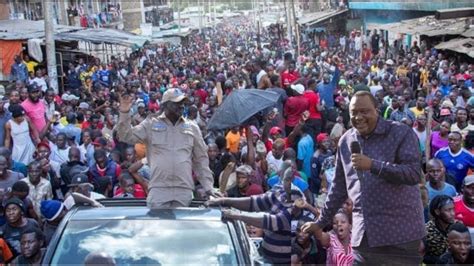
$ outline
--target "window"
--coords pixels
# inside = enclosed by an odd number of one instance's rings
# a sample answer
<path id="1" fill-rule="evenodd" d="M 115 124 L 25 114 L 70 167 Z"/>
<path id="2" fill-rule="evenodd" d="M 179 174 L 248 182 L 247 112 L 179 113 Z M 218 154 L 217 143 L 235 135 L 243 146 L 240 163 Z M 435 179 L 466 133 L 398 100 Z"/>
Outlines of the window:
<path id="1" fill-rule="evenodd" d="M 145 264 L 178 265 L 200 264 L 205 265 L 237 265 L 237 259 L 227 225 L 219 221 L 142 220 L 92 220 L 90 221 L 70 221 L 62 235 L 57 247 L 51 263 L 55 265 L 76 264 L 81 264 L 86 256 L 92 252 L 105 252 L 114 258 L 118 265 Z"/>

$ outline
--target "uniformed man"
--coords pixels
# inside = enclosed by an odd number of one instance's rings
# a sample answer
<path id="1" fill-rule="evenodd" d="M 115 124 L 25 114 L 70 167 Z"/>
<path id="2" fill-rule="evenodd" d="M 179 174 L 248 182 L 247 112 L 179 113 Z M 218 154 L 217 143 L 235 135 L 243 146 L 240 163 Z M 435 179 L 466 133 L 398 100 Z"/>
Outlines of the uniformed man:
<path id="1" fill-rule="evenodd" d="M 207 195 L 219 196 L 213 190 L 213 176 L 210 170 L 206 144 L 197 125 L 182 117 L 186 96 L 178 89 L 168 89 L 163 95 L 161 103 L 164 112 L 157 116 L 150 115 L 141 123 L 133 127 L 131 125 L 131 119 L 130 110 L 133 103 L 132 97 L 128 95 L 123 95 L 120 100 L 120 114 L 117 129 L 118 136 L 121 141 L 131 144 L 144 143 L 147 147 L 147 157 L 151 170 L 151 177 L 147 200 L 148 208 L 168 208 L 190 206 L 194 185 L 192 171 L 196 174 Z"/>

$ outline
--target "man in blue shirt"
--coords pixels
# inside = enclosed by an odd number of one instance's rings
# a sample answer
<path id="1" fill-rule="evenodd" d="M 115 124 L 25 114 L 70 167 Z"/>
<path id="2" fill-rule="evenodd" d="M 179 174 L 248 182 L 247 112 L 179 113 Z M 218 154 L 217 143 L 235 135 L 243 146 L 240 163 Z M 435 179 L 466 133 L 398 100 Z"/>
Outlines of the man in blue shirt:
<path id="1" fill-rule="evenodd" d="M 458 192 L 461 187 L 461 185 L 464 179 L 467 174 L 468 170 L 474 168 L 474 156 L 468 151 L 462 148 L 462 136 L 460 132 L 451 132 L 448 136 L 448 147 L 443 148 L 439 150 L 435 153 L 435 158 L 440 159 L 443 163 L 446 169 L 447 173 L 455 177 L 456 181 L 456 188 Z"/>
<path id="2" fill-rule="evenodd" d="M 74 139 L 75 143 L 78 144 L 80 143 L 81 133 L 81 129 L 77 128 L 76 126 L 77 118 L 75 113 L 71 112 L 67 114 L 66 119 L 68 123 L 69 124 L 64 127 L 59 131 L 65 133 L 68 139 Z"/>
<path id="3" fill-rule="evenodd" d="M 426 186 L 428 190 L 429 195 L 429 199 L 430 203 L 435 196 L 442 195 L 446 195 L 452 197 L 456 196 L 457 192 L 454 186 L 446 182 L 445 181 L 445 170 L 442 161 L 435 158 L 428 161 L 426 165 L 427 169 L 427 177 L 426 175 L 427 181 Z"/>
<path id="4" fill-rule="evenodd" d="M 294 173 L 291 182 L 292 183 L 292 187 L 297 187 L 305 196 L 308 202 L 312 203 L 313 202 L 313 198 L 311 192 L 310 192 L 308 183 L 301 178 L 298 174 L 296 167 L 296 163 L 292 160 L 285 160 L 282 164 L 277 174 L 267 179 L 267 183 L 270 188 L 274 188 L 273 187 L 282 185 L 282 177 L 285 171 L 290 167 L 292 167 Z"/>
<path id="5" fill-rule="evenodd" d="M 307 133 L 312 132 L 310 127 L 308 125 L 304 125 L 302 129 L 302 134 L 297 146 L 297 157 L 298 169 L 302 170 L 306 175 L 307 176 L 311 176 L 311 160 L 314 153 L 314 143 L 313 138 Z"/>
<path id="6" fill-rule="evenodd" d="M 11 67 L 10 80 L 13 81 L 18 81 L 18 80 L 22 81 L 26 83 L 28 80 L 28 72 L 26 64 L 23 63 L 20 57 L 21 56 L 16 55 L 14 59 L 15 62 L 14 63 Z"/>
<path id="7" fill-rule="evenodd" d="M 317 86 L 317 91 L 320 95 L 321 101 L 326 108 L 333 108 L 334 106 L 334 92 L 336 88 L 337 83 L 339 79 L 340 72 L 337 66 L 335 66 L 335 71 L 332 80 L 330 80 L 330 76 L 327 73 L 323 75 L 323 82 L 319 83 Z"/>
<path id="8" fill-rule="evenodd" d="M 443 96 L 447 96 L 451 91 L 452 87 L 449 83 L 449 78 L 447 76 L 443 76 L 441 79 L 441 84 L 440 89 L 443 95 Z"/>
<path id="9" fill-rule="evenodd" d="M 4 156 L 7 160 L 9 167 L 10 170 L 23 174 L 23 176 L 27 177 L 27 166 L 24 164 L 20 162 L 12 160 L 11 155 L 12 155 L 11 151 L 7 148 L 3 147 L 0 147 L 0 156 Z"/>

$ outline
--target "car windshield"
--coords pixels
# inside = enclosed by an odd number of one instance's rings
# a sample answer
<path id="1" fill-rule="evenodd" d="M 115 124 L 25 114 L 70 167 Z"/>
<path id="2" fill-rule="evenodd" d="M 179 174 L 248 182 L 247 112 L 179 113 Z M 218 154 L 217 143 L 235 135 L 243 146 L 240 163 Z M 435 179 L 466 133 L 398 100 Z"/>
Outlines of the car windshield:
<path id="1" fill-rule="evenodd" d="M 103 252 L 113 257 L 118 265 L 146 264 L 161 265 L 187 265 L 191 264 L 214 265 L 237 265 L 237 260 L 233 244 L 229 232 L 228 226 L 220 221 L 192 221 L 170 220 L 78 220 L 69 222 L 61 237 L 52 260 L 51 265 L 80 264 L 90 252 Z"/>

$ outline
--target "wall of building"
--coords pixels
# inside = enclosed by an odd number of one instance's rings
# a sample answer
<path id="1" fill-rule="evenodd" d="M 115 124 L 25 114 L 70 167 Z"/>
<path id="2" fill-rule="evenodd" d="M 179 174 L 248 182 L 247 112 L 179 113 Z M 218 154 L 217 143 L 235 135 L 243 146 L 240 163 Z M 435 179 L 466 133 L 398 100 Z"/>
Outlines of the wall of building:
<path id="1" fill-rule="evenodd" d="M 474 7 L 474 0 L 408 0 L 353 0 L 349 0 L 349 9 L 360 9 L 383 10 L 408 10 L 429 11 L 433 11 L 441 9 L 455 8 L 470 7 Z"/>
<path id="2" fill-rule="evenodd" d="M 140 28 L 140 24 L 142 23 L 142 15 L 140 1 L 122 1 L 122 11 L 124 30 L 129 31 L 131 31 Z"/>
<path id="3" fill-rule="evenodd" d="M 0 20 L 5 20 L 9 19 L 9 8 L 8 1 L 6 0 L 0 0 Z"/>

